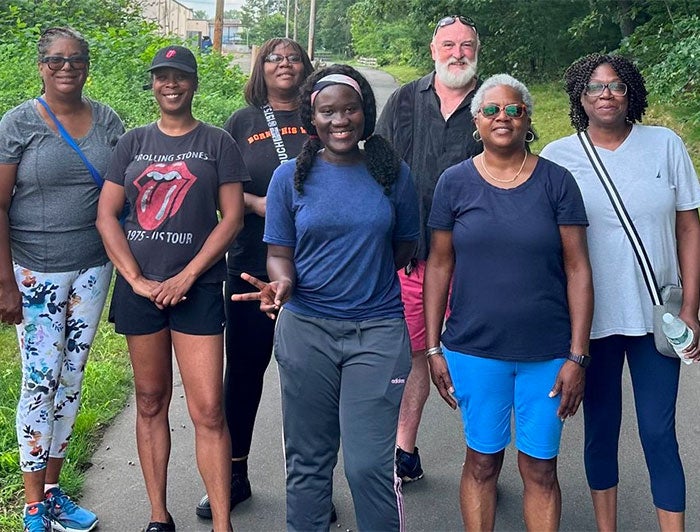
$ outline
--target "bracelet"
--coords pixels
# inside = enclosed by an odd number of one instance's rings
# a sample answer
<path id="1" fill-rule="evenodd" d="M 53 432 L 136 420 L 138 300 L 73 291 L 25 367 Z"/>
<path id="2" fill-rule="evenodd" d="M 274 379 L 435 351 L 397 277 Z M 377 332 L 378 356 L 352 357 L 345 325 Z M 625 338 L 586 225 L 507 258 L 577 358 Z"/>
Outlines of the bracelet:
<path id="1" fill-rule="evenodd" d="M 425 354 L 426 358 L 426 359 L 430 359 L 432 357 L 437 355 L 442 356 L 443 356 L 443 352 L 441 347 L 440 346 L 436 346 L 428 349 L 427 349 Z"/>

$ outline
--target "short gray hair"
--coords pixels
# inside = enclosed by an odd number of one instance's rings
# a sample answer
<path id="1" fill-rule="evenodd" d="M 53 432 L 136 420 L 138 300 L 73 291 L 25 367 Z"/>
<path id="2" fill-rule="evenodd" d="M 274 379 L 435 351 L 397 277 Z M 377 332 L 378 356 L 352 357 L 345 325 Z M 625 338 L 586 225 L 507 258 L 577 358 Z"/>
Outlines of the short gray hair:
<path id="1" fill-rule="evenodd" d="M 498 86 L 507 86 L 512 88 L 520 94 L 522 101 L 526 107 L 528 116 L 531 116 L 533 111 L 533 100 L 528 88 L 521 82 L 508 74 L 501 73 L 492 76 L 485 80 L 477 91 L 472 100 L 470 108 L 472 116 L 475 118 L 483 103 L 485 91 Z"/>

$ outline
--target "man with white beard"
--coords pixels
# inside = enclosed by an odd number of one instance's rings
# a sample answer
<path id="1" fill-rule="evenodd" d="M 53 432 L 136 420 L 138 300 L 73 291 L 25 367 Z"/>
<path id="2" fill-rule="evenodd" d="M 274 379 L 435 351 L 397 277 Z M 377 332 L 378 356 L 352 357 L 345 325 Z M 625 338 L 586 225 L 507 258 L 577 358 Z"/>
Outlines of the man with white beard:
<path id="1" fill-rule="evenodd" d="M 430 390 L 430 380 L 426 354 L 432 346 L 426 346 L 422 294 L 423 275 L 429 248 L 430 231 L 427 225 L 435 186 L 439 177 L 445 169 L 482 151 L 482 145 L 472 137 L 475 129 L 470 109 L 472 97 L 480 84 L 476 76 L 478 54 L 480 43 L 476 26 L 469 18 L 458 16 L 446 16 L 437 23 L 430 46 L 431 54 L 435 64 L 435 71 L 396 90 L 389 99 L 378 121 L 375 132 L 388 139 L 397 152 L 410 167 L 420 202 L 421 235 L 415 257 L 405 271 L 399 271 L 406 317 L 412 344 L 412 368 L 406 383 L 399 416 L 396 457 L 397 474 L 405 483 L 421 479 L 423 472 L 416 442 L 422 412 Z"/>

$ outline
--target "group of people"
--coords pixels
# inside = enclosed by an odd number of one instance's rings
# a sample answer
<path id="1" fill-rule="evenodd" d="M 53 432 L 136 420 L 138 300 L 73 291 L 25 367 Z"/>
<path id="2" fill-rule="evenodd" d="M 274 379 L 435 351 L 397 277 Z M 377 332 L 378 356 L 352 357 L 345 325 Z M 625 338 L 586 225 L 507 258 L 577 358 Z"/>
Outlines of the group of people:
<path id="1" fill-rule="evenodd" d="M 136 443 L 151 509 L 147 532 L 176 530 L 165 499 L 170 440 L 168 407 L 172 391 L 172 351 L 180 370 L 194 427 L 197 463 L 206 491 L 194 510 L 218 531 L 231 530 L 230 509 L 252 495 L 247 462 L 264 375 L 274 350 L 281 382 L 288 531 L 327 530 L 334 519 L 332 477 L 341 442 L 359 530 L 404 530 L 402 484 L 424 476 L 416 441 L 431 378 L 444 401 L 463 415 L 466 452 L 459 492 L 465 529 L 494 529 L 496 486 L 515 416 L 515 445 L 524 488 L 524 520 L 529 530 L 557 530 L 562 509 L 556 466 L 563 423 L 584 403 L 586 472 L 599 530 L 616 529 L 622 367 L 629 364 L 640 432 L 661 530 L 681 530 L 684 524 L 685 486 L 674 426 L 680 359 L 661 356 L 654 347 L 651 300 L 628 237 L 576 134 L 550 143 L 539 157 L 531 152 L 533 100 L 525 84 L 506 74 L 478 79 L 479 34 L 473 20 L 450 15 L 437 22 L 430 45 L 435 71 L 396 90 L 379 118 L 370 83 L 354 68 L 339 64 L 314 72 L 307 53 L 292 39 L 272 39 L 261 46 L 245 89 L 246 107 L 233 113 L 222 129 L 198 121 L 191 112 L 198 83 L 196 58 L 185 47 L 169 46 L 157 52 L 149 68 L 152 92 L 161 112 L 157 122 L 126 132 L 113 110 L 82 95 L 89 67 L 89 44 L 70 27 L 44 30 L 37 46 L 43 94 L 7 112 L 0 122 L 0 320 L 17 325 L 24 374 L 16 423 L 25 488 L 25 532 L 93 530 L 98 516 L 68 498 L 58 481 L 78 407 L 83 371 L 114 268 L 117 274 L 109 313 L 117 332 L 125 334 L 134 371 L 137 410 Z M 696 336 L 684 355 L 698 362 L 700 283 L 700 185 L 682 140 L 668 129 L 639 125 L 647 104 L 643 78 L 632 62 L 620 56 L 593 54 L 574 62 L 565 74 L 572 126 L 590 139 L 621 196 L 651 259 L 659 286 L 683 280 L 681 317 Z"/>

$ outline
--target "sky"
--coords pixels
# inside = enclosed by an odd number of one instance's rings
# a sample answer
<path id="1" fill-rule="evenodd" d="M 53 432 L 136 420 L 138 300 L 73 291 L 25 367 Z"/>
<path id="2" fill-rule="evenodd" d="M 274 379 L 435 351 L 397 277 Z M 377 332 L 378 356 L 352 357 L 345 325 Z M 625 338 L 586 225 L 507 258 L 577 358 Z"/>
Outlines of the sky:
<path id="1" fill-rule="evenodd" d="M 199 10 L 203 10 L 207 12 L 210 17 L 214 17 L 216 1 L 214 0 L 178 0 L 179 2 L 196 11 Z M 244 0 L 224 0 L 224 10 L 235 9 L 239 9 L 244 4 Z"/>

